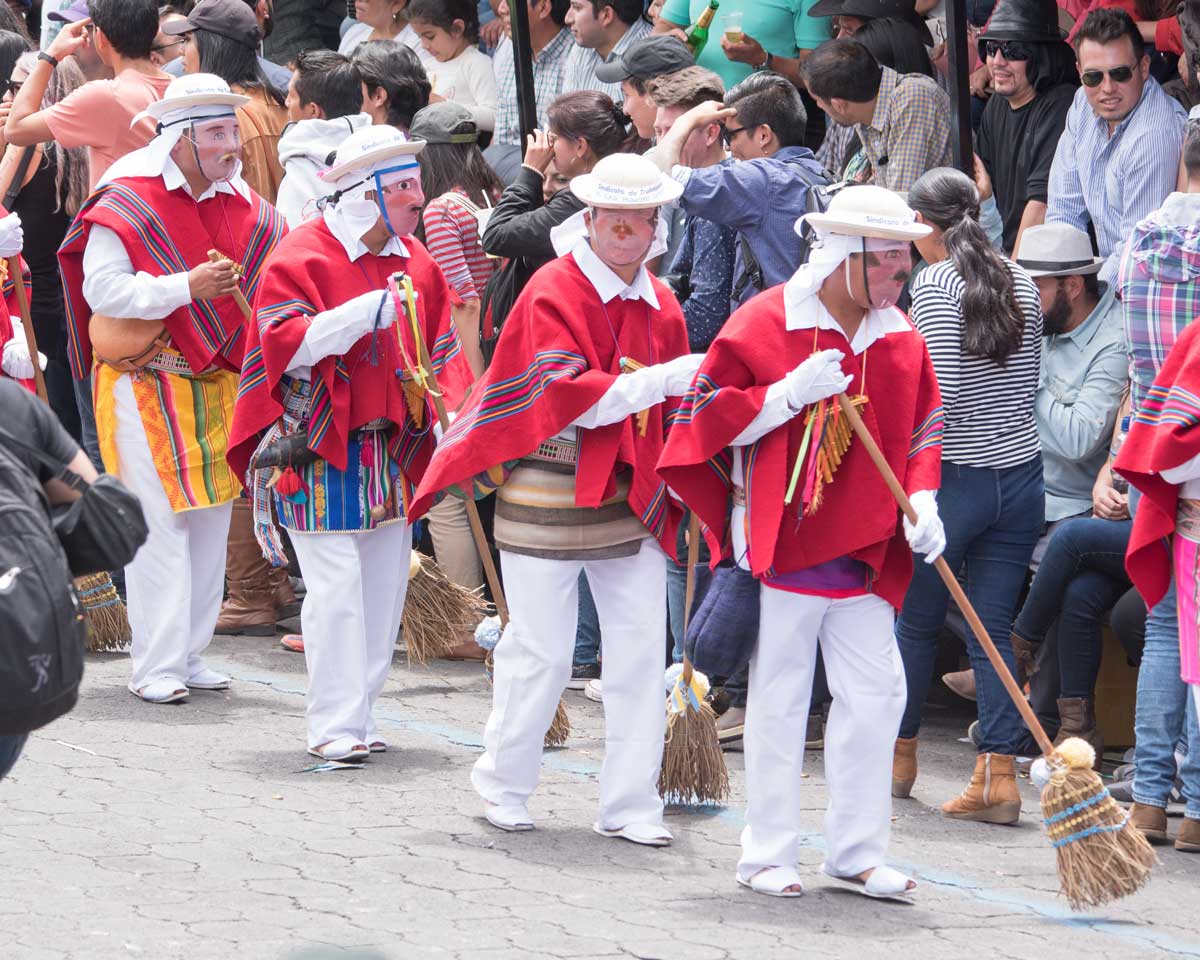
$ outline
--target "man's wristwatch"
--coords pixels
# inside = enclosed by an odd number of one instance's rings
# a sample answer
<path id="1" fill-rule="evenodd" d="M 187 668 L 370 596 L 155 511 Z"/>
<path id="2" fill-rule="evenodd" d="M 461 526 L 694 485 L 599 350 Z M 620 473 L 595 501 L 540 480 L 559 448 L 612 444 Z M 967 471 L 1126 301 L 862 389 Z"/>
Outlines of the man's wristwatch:
<path id="1" fill-rule="evenodd" d="M 770 52 L 766 52 L 765 58 L 762 64 L 761 64 L 755 69 L 760 70 L 772 70 L 772 55 Z"/>
<path id="2" fill-rule="evenodd" d="M 38 54 L 36 59 L 48 62 L 52 68 L 56 68 L 59 64 L 59 60 L 45 51 L 40 51 Z"/>

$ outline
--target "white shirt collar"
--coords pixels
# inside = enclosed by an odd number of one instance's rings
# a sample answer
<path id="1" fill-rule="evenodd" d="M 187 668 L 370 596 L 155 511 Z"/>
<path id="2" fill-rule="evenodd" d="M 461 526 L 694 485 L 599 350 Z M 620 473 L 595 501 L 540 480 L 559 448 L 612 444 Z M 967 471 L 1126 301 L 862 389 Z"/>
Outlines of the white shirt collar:
<path id="1" fill-rule="evenodd" d="M 639 269 L 632 283 L 628 284 L 599 258 L 586 240 L 580 240 L 570 251 L 578 266 L 605 304 L 619 296 L 623 300 L 642 299 L 655 310 L 659 309 L 659 302 L 648 273 L 643 265 Z"/>
<path id="2" fill-rule="evenodd" d="M 250 189 L 242 177 L 240 164 L 238 170 L 230 180 L 214 182 L 199 196 L 194 198 L 198 203 L 214 197 L 218 192 L 230 195 L 239 195 L 248 202 L 250 201 Z M 171 158 L 166 157 L 161 176 L 168 191 L 183 188 L 191 196 L 191 190 L 183 173 Z"/>
<path id="3" fill-rule="evenodd" d="M 342 246 L 349 260 L 353 262 L 370 252 L 362 240 L 361 235 L 353 236 L 354 230 L 349 229 L 345 221 L 335 216 L 328 215 L 335 207 L 326 206 L 324 220 L 330 231 Z M 391 236 L 377 256 L 396 256 L 408 258 L 412 255 L 399 237 Z"/>
<path id="4" fill-rule="evenodd" d="M 798 296 L 795 283 L 789 279 L 784 288 L 785 328 L 790 331 L 816 328 L 835 331 L 845 336 L 841 326 L 826 308 L 817 295 Z M 889 334 L 909 331 L 911 327 L 901 311 L 894 307 L 868 310 L 849 345 L 854 355 L 860 355 L 877 340 Z"/>

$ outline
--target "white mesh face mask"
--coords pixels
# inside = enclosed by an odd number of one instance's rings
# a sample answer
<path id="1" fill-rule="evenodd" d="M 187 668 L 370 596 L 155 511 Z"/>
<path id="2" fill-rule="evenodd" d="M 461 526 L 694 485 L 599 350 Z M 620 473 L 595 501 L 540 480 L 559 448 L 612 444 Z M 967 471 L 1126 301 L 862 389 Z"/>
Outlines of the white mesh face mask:
<path id="1" fill-rule="evenodd" d="M 203 120 L 193 120 L 183 137 L 191 143 L 193 154 L 202 175 L 211 182 L 224 182 L 232 179 L 240 167 L 242 148 L 239 123 L 235 117 L 221 117 Z"/>
<path id="2" fill-rule="evenodd" d="M 411 234 L 417 225 L 424 199 L 420 186 L 419 163 L 402 157 L 402 162 L 394 166 L 366 173 L 358 171 L 348 174 L 338 182 L 337 191 L 324 208 L 324 216 L 331 225 L 338 224 L 350 235 L 359 238 L 376 226 L 381 216 L 391 236 L 399 237 Z"/>
<path id="3" fill-rule="evenodd" d="M 858 255 L 857 263 L 863 283 L 863 290 L 867 307 L 874 309 L 883 309 L 895 305 L 909 278 L 912 268 L 911 250 L 908 241 L 873 238 L 862 238 L 862 249 L 854 252 L 845 259 L 845 277 L 847 288 L 852 294 L 855 289 L 852 277 L 852 265 L 856 263 L 854 254 Z"/>

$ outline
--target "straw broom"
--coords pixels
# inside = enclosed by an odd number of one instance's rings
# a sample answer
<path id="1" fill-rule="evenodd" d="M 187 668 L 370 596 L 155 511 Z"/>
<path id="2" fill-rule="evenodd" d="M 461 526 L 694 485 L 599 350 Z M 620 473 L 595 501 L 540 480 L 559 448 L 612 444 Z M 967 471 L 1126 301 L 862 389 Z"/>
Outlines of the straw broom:
<path id="1" fill-rule="evenodd" d="M 126 610 L 107 571 L 75 579 L 76 590 L 85 619 L 87 630 L 86 649 L 90 652 L 120 651 L 131 639 L 131 630 Z M 38 398 L 48 405 L 48 396 L 43 373 L 41 368 L 37 341 L 18 257 L 10 257 L 5 262 L 5 271 L 13 280 L 27 346 L 35 373 L 35 385 Z"/>
<path id="2" fill-rule="evenodd" d="M 1101 905 L 1134 893 L 1144 885 L 1157 858 L 1141 831 L 1129 821 L 1128 814 L 1117 805 L 1092 767 L 1095 751 L 1081 738 L 1069 738 L 1056 749 L 1020 689 L 946 561 L 939 556 L 935 566 L 1045 756 L 1034 764 L 1044 770 L 1046 782 L 1040 798 L 1044 822 L 1056 854 L 1060 888 L 1073 910 Z M 843 413 L 907 518 L 914 524 L 918 518 L 906 494 L 849 398 L 843 393 L 837 398 Z"/>
<path id="3" fill-rule="evenodd" d="M 704 698 L 707 693 L 707 682 L 702 682 L 685 653 L 682 671 L 667 699 L 667 726 L 658 789 L 665 801 L 679 803 L 723 803 L 728 797 L 730 788 L 728 775 L 716 728 L 716 715 Z M 689 522 L 684 617 L 685 635 L 694 599 L 700 533 L 698 516 L 692 511 Z"/>
<path id="4" fill-rule="evenodd" d="M 481 618 L 487 615 L 487 605 L 479 591 L 466 588 L 450 580 L 432 558 L 424 555 L 414 549 L 411 553 L 408 585 L 403 612 L 402 629 L 409 663 L 427 667 L 430 660 L 444 656 L 462 633 L 472 633 Z"/>
<path id="5" fill-rule="evenodd" d="M 502 631 L 508 624 L 510 617 L 502 586 L 486 538 L 476 504 L 468 497 L 465 502 L 471 530 L 495 603 Z M 429 382 L 429 392 L 443 432 L 449 428 L 449 419 L 424 337 L 414 315 L 409 315 L 410 303 L 401 295 L 402 281 L 408 279 L 402 274 L 394 274 L 392 280 L 393 292 L 404 314 L 413 321 L 412 326 L 419 355 L 418 362 L 424 370 Z M 544 746 L 555 747 L 565 745 L 570 734 L 570 724 L 564 701 L 561 696 L 555 714 L 545 736 Z"/>

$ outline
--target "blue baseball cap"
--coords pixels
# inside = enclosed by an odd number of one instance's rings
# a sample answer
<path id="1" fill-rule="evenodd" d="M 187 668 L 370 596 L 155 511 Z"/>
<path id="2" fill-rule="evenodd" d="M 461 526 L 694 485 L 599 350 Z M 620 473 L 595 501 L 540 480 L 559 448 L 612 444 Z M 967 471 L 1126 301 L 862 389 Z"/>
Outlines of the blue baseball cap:
<path id="1" fill-rule="evenodd" d="M 88 9 L 87 0 L 74 0 L 69 6 L 50 12 L 47 16 L 49 20 L 65 23 L 75 23 L 89 18 L 90 14 Z"/>

